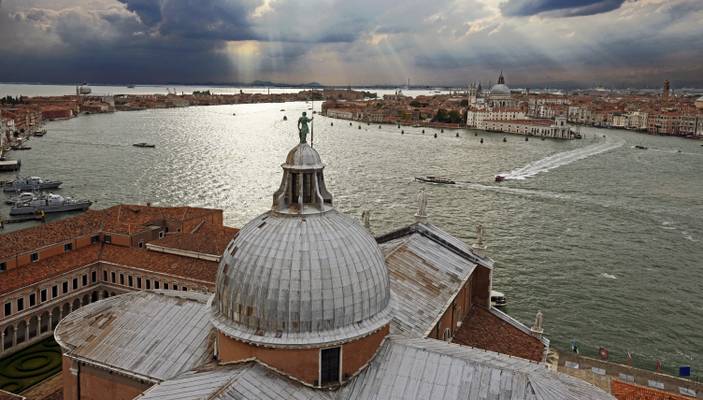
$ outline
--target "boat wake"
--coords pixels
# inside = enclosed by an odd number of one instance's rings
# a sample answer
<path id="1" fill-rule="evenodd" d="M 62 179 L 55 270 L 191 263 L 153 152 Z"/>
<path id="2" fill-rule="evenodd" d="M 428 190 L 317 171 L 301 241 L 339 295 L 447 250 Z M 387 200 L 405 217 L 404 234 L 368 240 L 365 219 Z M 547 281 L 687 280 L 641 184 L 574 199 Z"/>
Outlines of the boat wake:
<path id="1" fill-rule="evenodd" d="M 506 180 L 523 180 L 538 174 L 544 172 L 593 156 L 621 147 L 625 141 L 611 142 L 606 139 L 604 142 L 594 144 L 568 151 L 555 154 L 531 163 L 527 165 L 504 174 L 499 174 Z"/>

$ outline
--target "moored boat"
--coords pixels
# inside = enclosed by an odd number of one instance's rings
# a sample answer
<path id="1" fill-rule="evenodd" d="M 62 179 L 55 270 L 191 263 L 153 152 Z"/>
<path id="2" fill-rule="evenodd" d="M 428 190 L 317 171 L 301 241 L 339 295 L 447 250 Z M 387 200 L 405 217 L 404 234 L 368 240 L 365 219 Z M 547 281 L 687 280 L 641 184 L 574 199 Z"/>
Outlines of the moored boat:
<path id="1" fill-rule="evenodd" d="M 507 306 L 507 302 L 505 296 L 502 292 L 491 290 L 491 306 L 497 308 L 503 308 Z"/>
<path id="2" fill-rule="evenodd" d="M 645 150 L 649 149 L 645 146 L 639 145 L 635 145 L 634 148 L 636 149 Z"/>
<path id="3" fill-rule="evenodd" d="M 450 179 L 441 177 L 429 176 L 422 176 L 420 177 L 415 177 L 415 180 L 423 182 L 433 183 L 444 184 L 455 184 L 456 182 Z"/>
<path id="4" fill-rule="evenodd" d="M 155 145 L 153 144 L 146 143 L 144 142 L 140 142 L 142 143 L 137 143 L 133 144 L 134 147 L 149 148 L 155 148 Z"/>
<path id="5" fill-rule="evenodd" d="M 38 212 L 51 213 L 75 211 L 83 211 L 88 209 L 92 204 L 92 202 L 88 200 L 75 200 L 68 197 L 64 197 L 56 194 L 50 193 L 51 194 L 38 196 L 32 200 L 22 203 L 18 203 L 13 206 L 10 211 L 10 216 L 19 215 L 33 214 Z"/>
<path id="6" fill-rule="evenodd" d="M 496 175 L 495 178 L 495 182 L 500 182 L 504 181 L 506 177 L 503 175 Z"/>
<path id="7" fill-rule="evenodd" d="M 6 204 L 13 205 L 18 203 L 22 203 L 30 201 L 36 198 L 37 197 L 34 193 L 28 192 L 23 192 L 18 195 L 10 198 L 6 200 L 5 201 Z"/>
<path id="8" fill-rule="evenodd" d="M 57 189 L 62 183 L 62 181 L 49 180 L 45 180 L 39 177 L 33 176 L 34 177 L 19 178 L 2 184 L 2 190 L 5 192 L 14 192 L 29 191 L 51 189 Z"/>

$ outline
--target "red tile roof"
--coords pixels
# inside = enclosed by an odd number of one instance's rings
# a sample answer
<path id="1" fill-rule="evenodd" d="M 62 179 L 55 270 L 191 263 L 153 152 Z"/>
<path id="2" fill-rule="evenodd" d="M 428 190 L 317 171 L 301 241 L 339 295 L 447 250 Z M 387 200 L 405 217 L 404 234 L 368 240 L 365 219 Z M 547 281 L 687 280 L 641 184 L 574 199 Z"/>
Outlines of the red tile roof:
<path id="1" fill-rule="evenodd" d="M 208 222 L 204 222 L 189 232 L 171 233 L 167 234 L 164 238 L 155 240 L 148 243 L 164 247 L 220 256 L 224 252 L 226 247 L 239 231 L 238 229 L 224 226 L 216 226 Z"/>
<path id="2" fill-rule="evenodd" d="M 0 294 L 4 294 L 40 281 L 54 277 L 65 273 L 94 263 L 98 261 L 100 252 L 101 245 L 93 245 L 59 255 L 47 258 L 34 263 L 15 268 L 10 269 L 0 275 Z"/>
<path id="3" fill-rule="evenodd" d="M 483 307 L 473 306 L 463 321 L 461 326 L 454 336 L 453 342 L 460 344 L 497 352 L 540 362 L 543 358 L 544 346 L 540 340 L 522 331 L 514 326 L 494 315 Z"/>
<path id="4" fill-rule="evenodd" d="M 22 253 L 35 250 L 45 246 L 66 241 L 78 237 L 103 232 L 127 234 L 143 231 L 146 226 L 163 222 L 181 222 L 204 217 L 213 213 L 220 213 L 222 210 L 187 207 L 160 207 L 137 205 L 119 205 L 102 210 L 89 210 L 82 214 L 77 216 L 1 235 L 0 246 L 0 260 Z"/>
<path id="5" fill-rule="evenodd" d="M 100 256 L 100 260 L 139 269 L 151 271 L 196 280 L 208 282 L 214 284 L 216 277 L 218 266 L 217 262 L 151 251 L 143 249 L 131 248 L 109 245 L 105 245 Z"/>

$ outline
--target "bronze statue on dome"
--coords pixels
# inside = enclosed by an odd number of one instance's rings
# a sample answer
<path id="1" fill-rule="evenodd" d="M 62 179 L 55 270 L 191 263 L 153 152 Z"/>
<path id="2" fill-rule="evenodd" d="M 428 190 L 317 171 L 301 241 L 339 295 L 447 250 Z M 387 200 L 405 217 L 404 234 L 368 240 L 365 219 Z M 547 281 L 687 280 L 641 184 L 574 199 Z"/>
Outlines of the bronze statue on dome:
<path id="1" fill-rule="evenodd" d="M 307 134 L 310 132 L 307 124 L 313 120 L 313 118 L 308 118 L 306 112 L 303 112 L 301 117 L 299 118 L 297 126 L 299 131 L 300 143 L 307 143 L 306 140 Z"/>

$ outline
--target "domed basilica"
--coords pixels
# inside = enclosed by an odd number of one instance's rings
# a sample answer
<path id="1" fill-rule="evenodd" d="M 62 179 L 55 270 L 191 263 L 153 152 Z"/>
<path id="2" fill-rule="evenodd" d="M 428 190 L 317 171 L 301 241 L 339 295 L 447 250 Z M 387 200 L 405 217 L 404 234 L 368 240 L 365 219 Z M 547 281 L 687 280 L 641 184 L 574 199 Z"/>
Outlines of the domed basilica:
<path id="1" fill-rule="evenodd" d="M 325 184 L 325 166 L 316 150 L 302 139 L 285 157 L 280 188 L 273 194 L 271 209 L 251 220 L 232 239 L 220 258 L 214 293 L 167 290 L 140 290 L 108 298 L 76 310 L 61 321 L 54 334 L 63 351 L 64 399 L 429 399 L 613 399 L 610 395 L 583 381 L 547 370 L 545 362 L 549 340 L 492 307 L 490 295 L 494 262 L 484 254 L 481 237 L 473 247 L 427 222 L 424 191 L 418 198 L 417 223 L 376 237 L 354 219 L 337 211 Z"/>

